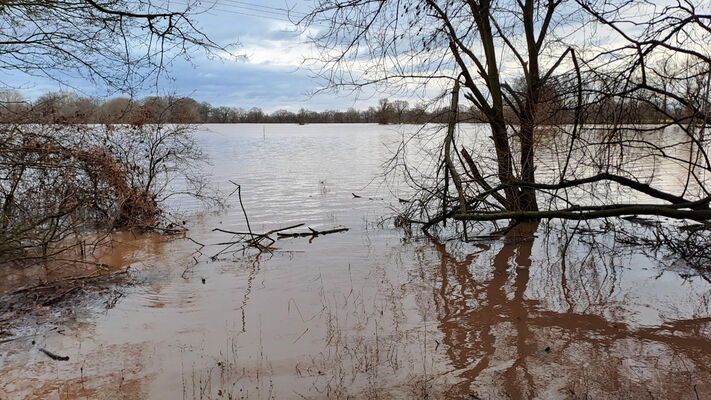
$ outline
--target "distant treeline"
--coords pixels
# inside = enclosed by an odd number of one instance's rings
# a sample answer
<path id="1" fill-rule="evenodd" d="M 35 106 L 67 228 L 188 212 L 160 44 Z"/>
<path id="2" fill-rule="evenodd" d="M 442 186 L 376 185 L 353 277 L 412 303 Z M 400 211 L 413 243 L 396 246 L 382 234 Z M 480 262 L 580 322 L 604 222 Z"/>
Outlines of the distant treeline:
<path id="1" fill-rule="evenodd" d="M 235 107 L 214 106 L 206 102 L 199 102 L 189 97 L 153 96 L 135 100 L 124 97 L 119 97 L 104 101 L 93 98 L 79 96 L 75 93 L 63 91 L 48 93 L 31 102 L 24 100 L 19 92 L 0 92 L 0 122 L 31 121 L 49 123 L 127 123 L 153 121 L 172 123 L 364 123 L 425 123 L 437 117 L 438 112 L 429 112 L 422 106 L 411 107 L 407 101 L 382 99 L 377 107 L 370 107 L 364 110 L 348 109 L 344 111 L 337 110 L 315 111 L 301 109 L 296 112 L 281 109 L 268 113 L 257 107 L 247 109 Z M 443 114 L 446 119 L 446 109 Z"/>
<path id="2" fill-rule="evenodd" d="M 315 111 L 303 109 L 295 112 L 282 109 L 267 113 L 256 107 L 248 109 L 234 107 L 216 106 L 187 97 L 167 96 L 152 96 L 137 100 L 119 97 L 104 101 L 93 98 L 80 96 L 73 92 L 63 91 L 47 93 L 34 101 L 26 101 L 19 92 L 12 91 L 0 92 L 0 123 L 58 123 L 62 124 L 83 123 L 139 123 L 152 122 L 175 123 L 345 123 L 414 124 L 433 122 L 446 122 L 448 117 L 448 107 L 429 107 L 422 103 L 411 105 L 405 100 L 380 99 L 377 106 L 361 110 L 350 108 L 344 111 L 337 110 Z M 633 123 L 657 123 L 667 118 L 659 109 L 642 102 L 635 104 L 628 102 L 623 105 L 608 101 L 591 103 L 585 107 L 583 120 L 587 123 L 602 123 L 613 121 Z M 574 119 L 574 107 L 555 93 L 551 93 L 550 98 L 539 106 L 542 108 L 540 125 L 571 123 Z M 482 122 L 486 119 L 470 109 L 462 108 L 459 114 L 460 121 L 471 122 Z M 511 112 L 508 116 L 509 122 L 515 123 L 517 118 Z"/>

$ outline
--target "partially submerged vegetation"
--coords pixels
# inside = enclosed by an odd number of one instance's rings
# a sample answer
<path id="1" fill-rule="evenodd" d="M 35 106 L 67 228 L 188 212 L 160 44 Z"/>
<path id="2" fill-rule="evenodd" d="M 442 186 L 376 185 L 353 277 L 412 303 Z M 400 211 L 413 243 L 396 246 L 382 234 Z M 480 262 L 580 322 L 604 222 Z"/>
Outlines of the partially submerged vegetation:
<path id="1" fill-rule="evenodd" d="M 396 221 L 410 231 L 414 225 L 436 240 L 501 237 L 522 223 L 557 220 L 570 228 L 596 230 L 645 249 L 657 250 L 690 265 L 708 281 L 708 233 L 711 226 L 711 163 L 708 124 L 711 119 L 711 50 L 707 41 L 711 26 L 707 5 L 691 1 L 671 3 L 664 7 L 629 1 L 587 0 L 565 1 L 351 1 L 326 0 L 319 3 L 301 22 L 305 33 L 314 26 L 325 27 L 311 38 L 321 51 L 312 61 L 317 71 L 333 90 L 357 90 L 374 85 L 385 85 L 400 93 L 440 92 L 442 101 L 450 101 L 445 125 L 424 127 L 415 134 L 404 136 L 388 167 L 408 182 L 415 192 Z M 461 121 L 483 122 L 481 126 L 463 128 Z M 646 224 L 629 224 L 622 217 Z"/>
<path id="2" fill-rule="evenodd" d="M 123 290 L 134 281 L 132 264 L 141 260 L 130 257 L 116 260 L 112 255 L 128 237 L 161 237 L 187 231 L 185 215 L 176 214 L 174 197 L 191 197 L 212 206 L 221 204 L 221 197 L 208 183 L 204 175 L 208 158 L 194 141 L 194 125 L 156 123 L 147 116 L 144 121 L 136 120 L 131 124 L 106 124 L 32 123 L 22 120 L 0 126 L 0 268 L 6 281 L 0 288 L 0 332 L 6 332 L 10 337 L 0 338 L 0 342 L 26 338 L 19 328 L 31 321 L 40 321 L 47 330 L 71 317 L 74 307 L 102 302 L 106 308 L 112 308 L 123 295 Z"/>
<path id="3" fill-rule="evenodd" d="M 377 60 L 371 84 L 391 79 L 410 85 L 413 77 L 444 83 L 450 106 L 408 116 L 408 103 L 384 101 L 368 112 L 312 114 L 211 109 L 188 99 L 150 98 L 136 104 L 124 98 L 101 105 L 70 95 L 49 96 L 30 104 L 7 93 L 0 136 L 0 265 L 67 267 L 56 262 L 89 265 L 89 272 L 12 289 L 0 299 L 0 342 L 31 338 L 2 330 L 19 313 L 40 313 L 82 291 L 105 293 L 105 308 L 112 308 L 122 295 L 109 284 L 127 282 L 125 269 L 114 271 L 90 254 L 117 230 L 180 232 L 184 223 L 165 212 L 168 197 L 185 194 L 211 200 L 199 171 L 204 159 L 186 122 L 353 122 L 446 122 L 445 129 L 420 131 L 404 139 L 391 161 L 416 191 L 412 197 L 392 200 L 406 205 L 397 226 L 419 226 L 434 241 L 401 240 L 400 232 L 372 235 L 364 229 L 334 247 L 324 246 L 301 257 L 298 248 L 268 267 L 277 274 L 259 275 L 261 262 L 275 254 L 279 237 L 315 237 L 348 230 L 343 228 L 288 232 L 302 224 L 254 232 L 242 205 L 247 231 L 227 226 L 214 231 L 233 235 L 214 256 L 202 254 L 203 243 L 193 254 L 182 251 L 166 264 L 180 285 L 157 285 L 148 304 L 109 316 L 122 323 L 90 333 L 92 341 L 69 334 L 70 348 L 38 350 L 53 363 L 5 372 L 12 380 L 65 380 L 53 393 L 75 384 L 84 389 L 85 373 L 102 394 L 114 396 L 102 369 L 118 377 L 118 391 L 140 393 L 123 378 L 139 369 L 139 382 L 167 379 L 163 390 L 180 392 L 175 378 L 183 374 L 183 398 L 191 384 L 194 398 L 273 395 L 272 376 L 285 375 L 280 383 L 290 397 L 303 387 L 315 396 L 345 397 L 360 383 L 366 397 L 387 397 L 391 387 L 412 397 L 436 397 L 441 382 L 444 397 L 548 397 L 551 389 L 568 398 L 687 394 L 708 392 L 708 293 L 675 301 L 665 298 L 671 286 L 643 287 L 655 274 L 623 274 L 627 266 L 646 270 L 645 263 L 682 260 L 708 282 L 711 200 L 708 124 L 711 62 L 701 40 L 710 30 L 708 14 L 679 3 L 644 16 L 632 29 L 616 19 L 637 2 L 579 1 L 350 1 L 325 1 L 306 21 L 323 22 L 321 42 L 325 57 L 347 50 L 322 64 L 336 86 L 359 74 L 338 74 L 341 61 Z M 71 51 L 84 55 L 90 74 L 108 83 L 124 84 L 138 77 L 101 69 L 103 51 L 120 64 L 132 57 L 123 24 L 149 29 L 148 42 L 162 50 L 137 59 L 161 70 L 164 42 L 178 35 L 178 45 L 211 46 L 179 13 L 144 14 L 144 2 L 80 2 L 76 3 L 4 3 L 1 17 L 51 20 L 47 53 L 24 52 L 22 36 L 10 45 L 10 54 L 48 54 L 47 58 L 21 60 L 23 69 L 77 65 Z M 313 159 L 315 148 L 284 141 L 264 152 L 258 139 L 238 154 L 258 163 L 256 171 L 241 171 L 255 185 L 270 186 L 275 204 L 289 195 L 285 213 L 326 214 L 329 225 L 346 205 L 304 204 L 294 199 L 314 188 L 306 180 L 317 172 L 339 180 L 361 168 L 364 154 L 381 148 L 352 149 L 348 137 L 330 147 L 344 153 L 331 164 Z M 609 51 L 568 42 L 570 15 L 620 34 L 623 47 Z M 137 359 L 122 357 L 130 346 L 106 346 L 106 331 L 138 343 Z M 273 224 L 284 216 L 269 204 L 258 223 Z M 641 248 L 658 253 L 636 262 L 623 254 Z M 472 136 L 461 130 L 460 121 L 484 122 Z M 419 141 L 424 156 L 412 163 L 407 147 Z M 519 77 L 504 76 L 503 64 L 518 65 Z M 293 167 L 296 160 L 317 166 L 308 173 Z M 179 278 L 173 267 L 179 261 L 190 264 Z M 72 372 L 60 375 L 57 362 L 66 361 Z M 197 296 L 193 293 L 214 280 L 221 282 Z M 700 222 L 672 225 L 661 217 Z M 228 252 L 242 252 L 241 260 L 220 258 Z M 474 233 L 495 231 L 468 244 Z M 253 258 L 242 256 L 250 247 L 260 252 Z M 663 296 L 637 296 L 660 288 Z M 281 169 L 263 167 L 278 158 Z M 539 222 L 563 218 L 563 225 Z M 334 174 L 336 163 L 347 168 Z M 468 106 L 460 107 L 460 91 Z"/>
<path id="4" fill-rule="evenodd" d="M 0 265 L 26 265 L 64 258 L 84 260 L 106 234 L 119 229 L 173 229 L 165 207 L 165 199 L 175 193 L 185 193 L 203 197 L 204 186 L 198 171 L 205 158 L 192 140 L 192 126 L 167 125 L 162 115 L 143 109 L 132 114 L 130 119 L 113 120 L 107 119 L 86 120 L 80 112 L 60 114 L 62 100 L 50 96 L 31 106 L 3 79 L 0 83 L 3 87 L 0 134 Z M 72 2 L 3 2 L 0 6 L 0 52 L 4 55 L 0 67 L 5 71 L 48 77 L 64 85 L 79 76 L 106 90 L 132 94 L 148 85 L 165 73 L 166 63 L 175 57 L 189 58 L 192 50 L 201 49 L 212 55 L 231 56 L 231 45 L 219 45 L 208 38 L 192 20 L 195 14 L 190 3 L 176 8 L 169 4 L 130 0 L 110 1 L 92 1 Z"/>
<path id="5" fill-rule="evenodd" d="M 87 256 L 86 239 L 99 233 L 120 229 L 160 230 L 170 232 L 178 231 L 182 221 L 172 221 L 166 209 L 166 199 L 179 193 L 216 201 L 207 191 L 200 167 L 205 164 L 205 157 L 193 141 L 191 125 L 150 124 L 138 122 L 130 125 L 22 124 L 4 125 L 0 146 L 0 193 L 2 197 L 2 220 L 0 224 L 0 258 L 5 265 L 53 258 L 63 254 L 71 257 L 77 254 Z"/>

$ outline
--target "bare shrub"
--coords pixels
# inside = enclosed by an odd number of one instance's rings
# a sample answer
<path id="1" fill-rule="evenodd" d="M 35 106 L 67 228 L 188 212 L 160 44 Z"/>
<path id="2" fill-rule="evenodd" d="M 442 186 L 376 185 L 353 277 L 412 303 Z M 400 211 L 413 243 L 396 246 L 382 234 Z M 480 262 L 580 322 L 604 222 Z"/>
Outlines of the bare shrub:
<path id="1" fill-rule="evenodd" d="M 120 229 L 158 229 L 171 232 L 176 231 L 175 225 L 168 220 L 165 210 L 168 198 L 177 194 L 192 195 L 206 201 L 217 201 L 217 197 L 206 194 L 206 183 L 200 172 L 206 160 L 193 138 L 194 127 L 186 125 L 167 125 L 138 121 L 131 125 L 15 124 L 2 127 L 0 146 L 0 195 L 2 210 L 0 229 L 0 259 L 9 262 L 51 257 L 75 247 L 84 233 Z"/>

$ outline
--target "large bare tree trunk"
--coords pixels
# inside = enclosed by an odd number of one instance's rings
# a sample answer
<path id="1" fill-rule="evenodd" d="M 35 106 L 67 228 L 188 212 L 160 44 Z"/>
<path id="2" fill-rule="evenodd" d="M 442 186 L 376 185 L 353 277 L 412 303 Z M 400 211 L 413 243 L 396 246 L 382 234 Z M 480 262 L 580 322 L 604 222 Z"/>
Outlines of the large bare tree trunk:
<path id="1" fill-rule="evenodd" d="M 457 141 L 449 130 L 446 144 L 457 143 L 461 150 L 450 155 L 448 146 L 446 175 L 416 177 L 405 171 L 419 193 L 407 215 L 427 228 L 451 218 L 472 221 L 512 220 L 517 222 L 550 218 L 583 219 L 642 214 L 681 218 L 709 218 L 711 158 L 707 151 L 708 95 L 689 95 L 709 86 L 697 82 L 699 77 L 711 76 L 711 54 L 707 45 L 711 18 L 693 0 L 657 10 L 653 4 L 620 0 L 499 0 L 353 1 L 323 0 L 307 20 L 330 26 L 314 39 L 323 51 L 323 75 L 337 87 L 399 82 L 398 89 L 407 89 L 410 84 L 452 79 L 468 102 L 471 118 L 488 124 L 492 145 Z M 657 162 L 688 166 L 687 184 L 679 190 L 658 186 Z M 568 32 L 572 20 L 598 28 L 623 43 L 612 49 Z M 447 191 L 439 190 L 450 177 L 456 181 L 458 199 L 448 198 Z M 655 167 L 641 175 L 633 161 L 653 160 Z M 670 140 L 661 136 L 672 125 L 687 136 Z M 451 199 L 467 206 L 466 214 L 445 206 Z M 537 151 L 550 161 L 536 173 Z M 695 149 L 681 157 L 676 154 L 687 142 Z M 366 55 L 373 61 L 363 74 L 363 61 Z M 546 142 L 541 125 L 552 133 Z M 627 18 L 640 29 L 630 29 Z M 645 8 L 649 13 L 639 14 L 637 7 Z M 659 126 L 632 126 L 653 122 Z M 669 59 L 662 69 L 657 61 Z"/>

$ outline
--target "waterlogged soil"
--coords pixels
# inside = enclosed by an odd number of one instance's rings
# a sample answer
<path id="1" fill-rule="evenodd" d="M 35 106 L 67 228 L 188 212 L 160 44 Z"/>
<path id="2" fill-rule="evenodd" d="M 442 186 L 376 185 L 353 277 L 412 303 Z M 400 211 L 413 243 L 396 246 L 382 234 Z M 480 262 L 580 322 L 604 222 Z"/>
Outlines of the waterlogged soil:
<path id="1" fill-rule="evenodd" d="M 346 227 L 350 230 L 329 235 L 278 239 L 272 252 L 224 250 L 233 236 L 213 229 L 244 231 L 247 227 L 239 203 L 226 210 L 201 214 L 186 220 L 191 232 L 184 236 L 120 234 L 102 264 L 111 278 L 85 281 L 80 290 L 50 303 L 36 297 L 32 311 L 22 318 L 6 314 L 0 340 L 0 399 L 323 399 L 327 398 L 546 399 L 620 398 L 711 399 L 711 284 L 692 271 L 650 251 L 619 246 L 597 221 L 572 236 L 573 228 L 560 225 L 521 225 L 503 238 L 440 242 L 396 228 L 388 217 L 410 193 L 393 177 L 375 179 L 402 135 L 396 128 L 363 125 L 239 126 L 206 126 L 198 139 L 214 163 L 213 180 L 229 190 L 228 179 L 240 184 L 252 231 L 261 232 L 300 223 L 318 230 Z M 68 276 L 94 273 L 87 270 L 55 272 L 52 268 L 4 272 L 2 293 L 58 281 Z M 178 213 L 195 214 L 197 203 L 183 200 L 173 205 Z M 45 351 L 69 360 L 52 359 Z"/>

